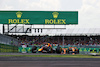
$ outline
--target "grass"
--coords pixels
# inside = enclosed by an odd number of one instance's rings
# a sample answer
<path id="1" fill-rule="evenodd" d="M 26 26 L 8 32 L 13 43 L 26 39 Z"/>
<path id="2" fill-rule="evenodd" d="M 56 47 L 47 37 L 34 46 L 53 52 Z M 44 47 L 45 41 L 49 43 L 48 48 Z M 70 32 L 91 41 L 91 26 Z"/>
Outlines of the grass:
<path id="1" fill-rule="evenodd" d="M 100 58 L 100 56 L 96 56 L 86 55 L 0 55 L 0 57 L 61 57 L 74 58 Z"/>

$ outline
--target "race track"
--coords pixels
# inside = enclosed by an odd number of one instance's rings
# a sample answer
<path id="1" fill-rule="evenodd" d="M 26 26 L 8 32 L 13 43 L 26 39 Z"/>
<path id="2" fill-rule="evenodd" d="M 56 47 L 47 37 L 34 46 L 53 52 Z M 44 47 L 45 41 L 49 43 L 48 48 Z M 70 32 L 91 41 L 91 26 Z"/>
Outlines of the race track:
<path id="1" fill-rule="evenodd" d="M 100 61 L 0 61 L 0 67 L 100 67 Z"/>
<path id="2" fill-rule="evenodd" d="M 100 58 L 71 58 L 57 57 L 0 57 L 0 67 L 100 67 Z M 4 53 L 3 54 L 4 56 Z"/>

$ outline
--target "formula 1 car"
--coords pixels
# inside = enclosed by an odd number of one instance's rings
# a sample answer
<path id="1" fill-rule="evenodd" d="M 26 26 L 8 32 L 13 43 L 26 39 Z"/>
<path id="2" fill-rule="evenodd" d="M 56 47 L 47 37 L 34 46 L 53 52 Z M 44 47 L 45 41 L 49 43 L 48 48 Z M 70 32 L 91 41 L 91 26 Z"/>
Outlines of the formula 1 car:
<path id="1" fill-rule="evenodd" d="M 33 52 L 31 53 L 36 53 L 37 51 L 37 47 L 35 46 L 33 46 L 31 51 Z"/>
<path id="2" fill-rule="evenodd" d="M 58 46 L 56 49 L 56 53 L 60 54 L 62 52 L 62 48 Z"/>
<path id="3" fill-rule="evenodd" d="M 38 48 L 38 52 L 47 53 L 53 53 L 54 51 L 52 48 L 51 44 L 49 43 L 48 43 L 42 47 L 39 49 Z"/>
<path id="4" fill-rule="evenodd" d="M 79 52 L 79 49 L 75 47 L 69 47 L 66 52 L 69 54 L 75 53 L 76 54 L 80 53 Z"/>

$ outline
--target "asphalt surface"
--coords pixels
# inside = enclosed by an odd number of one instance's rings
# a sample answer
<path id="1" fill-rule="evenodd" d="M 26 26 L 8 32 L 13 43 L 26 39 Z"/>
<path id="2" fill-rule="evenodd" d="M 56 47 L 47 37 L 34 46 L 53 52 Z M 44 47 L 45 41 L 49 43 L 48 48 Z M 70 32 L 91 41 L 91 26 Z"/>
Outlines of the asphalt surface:
<path id="1" fill-rule="evenodd" d="M 60 55 L 62 54 L 50 53 L 0 53 L 0 55 Z"/>
<path id="2" fill-rule="evenodd" d="M 72 58 L 58 57 L 0 57 L 0 61 L 100 61 L 100 58 Z"/>
<path id="3" fill-rule="evenodd" d="M 99 62 L 95 61 L 0 61 L 0 67 L 100 67 L 100 60 Z"/>
<path id="4" fill-rule="evenodd" d="M 100 58 L 70 58 L 56 57 L 0 57 L 0 67 L 100 67 Z M 12 55 L 10 54 L 15 55 L 20 55 L 20 53 L 7 53 L 9 54 L 5 53 L 1 53 L 0 55 Z M 36 53 L 35 55 L 37 55 Z M 45 55 L 44 53 L 43 55 Z"/>

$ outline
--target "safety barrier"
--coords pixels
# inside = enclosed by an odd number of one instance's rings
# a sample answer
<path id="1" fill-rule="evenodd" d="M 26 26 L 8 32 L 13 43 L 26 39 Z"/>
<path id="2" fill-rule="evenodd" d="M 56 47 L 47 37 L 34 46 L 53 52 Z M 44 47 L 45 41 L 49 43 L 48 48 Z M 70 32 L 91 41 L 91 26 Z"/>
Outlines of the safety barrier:
<path id="1" fill-rule="evenodd" d="M 79 50 L 80 54 L 84 54 L 93 53 L 100 53 L 100 48 L 79 48 Z"/>
<path id="2" fill-rule="evenodd" d="M 19 41 L 17 39 L 6 35 L 0 34 L 0 43 L 3 44 L 16 45 L 18 45 Z"/>
<path id="3" fill-rule="evenodd" d="M 100 48 L 80 48 L 82 47 L 78 48 L 77 46 L 77 49 L 79 49 L 79 54 L 83 54 L 94 53 L 100 53 Z M 31 47 L 24 48 L 20 47 L 18 48 L 18 52 L 22 52 L 26 51 L 28 53 L 32 53 L 31 49 L 33 48 Z M 66 45 L 66 47 L 61 46 L 65 52 L 65 49 L 63 48 L 66 48 L 67 51 L 68 47 Z M 52 47 L 56 49 L 58 47 L 56 46 Z M 37 50 L 41 47 L 37 46 Z"/>
<path id="4" fill-rule="evenodd" d="M 25 48 L 19 47 L 18 50 L 18 52 L 22 53 L 23 52 L 32 53 L 32 50 L 31 52 L 32 48 L 33 47 L 29 47 Z M 41 47 L 37 46 L 37 50 Z"/>
<path id="5" fill-rule="evenodd" d="M 16 46 L 8 45 L 4 44 L 0 44 L 0 53 L 17 53 L 18 51 L 18 47 Z"/>

